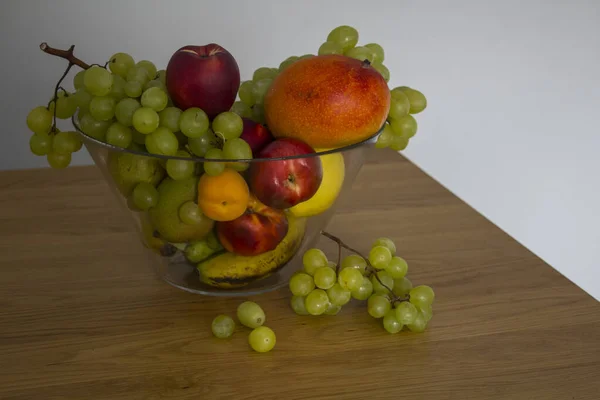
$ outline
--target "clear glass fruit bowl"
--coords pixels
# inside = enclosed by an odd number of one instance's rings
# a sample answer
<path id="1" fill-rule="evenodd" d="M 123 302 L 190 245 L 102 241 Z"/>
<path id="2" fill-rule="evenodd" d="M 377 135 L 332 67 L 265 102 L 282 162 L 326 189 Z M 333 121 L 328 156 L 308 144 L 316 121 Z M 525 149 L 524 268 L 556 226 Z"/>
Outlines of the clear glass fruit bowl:
<path id="1" fill-rule="evenodd" d="M 161 279 L 174 286 L 192 293 L 216 296 L 244 296 L 271 291 L 286 285 L 293 273 L 302 267 L 302 254 L 314 245 L 334 214 L 338 200 L 346 194 L 363 164 L 365 149 L 373 144 L 379 132 L 367 140 L 343 148 L 300 155 L 247 159 L 213 159 L 158 155 L 131 147 L 126 149 L 110 145 L 80 131 L 74 122 L 86 148 L 101 171 L 119 202 L 131 215 L 151 266 Z"/>

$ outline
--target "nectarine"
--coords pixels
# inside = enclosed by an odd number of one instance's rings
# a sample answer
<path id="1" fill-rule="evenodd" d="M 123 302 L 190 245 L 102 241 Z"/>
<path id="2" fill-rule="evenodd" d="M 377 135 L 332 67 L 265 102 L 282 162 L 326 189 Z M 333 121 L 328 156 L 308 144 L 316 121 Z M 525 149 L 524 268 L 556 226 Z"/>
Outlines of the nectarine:
<path id="1" fill-rule="evenodd" d="M 338 148 L 365 140 L 376 133 L 383 125 L 387 117 L 390 105 L 390 91 L 383 77 L 367 62 L 340 55 L 323 55 L 298 60 L 283 71 L 276 77 L 266 94 L 264 102 L 265 115 L 268 128 L 275 137 L 289 137 L 302 140 L 314 148 Z"/>

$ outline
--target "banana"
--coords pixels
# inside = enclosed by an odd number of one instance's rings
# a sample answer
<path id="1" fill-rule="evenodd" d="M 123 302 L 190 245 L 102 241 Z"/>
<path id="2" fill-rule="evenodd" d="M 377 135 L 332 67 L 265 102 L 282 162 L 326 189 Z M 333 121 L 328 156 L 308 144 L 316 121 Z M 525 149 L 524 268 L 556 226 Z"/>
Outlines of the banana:
<path id="1" fill-rule="evenodd" d="M 288 214 L 288 232 L 275 249 L 255 256 L 243 256 L 228 252 L 218 254 L 198 264 L 197 268 L 199 272 L 201 281 L 212 286 L 227 289 L 242 287 L 258 279 L 267 277 L 289 261 L 299 249 L 305 234 L 307 219 Z"/>

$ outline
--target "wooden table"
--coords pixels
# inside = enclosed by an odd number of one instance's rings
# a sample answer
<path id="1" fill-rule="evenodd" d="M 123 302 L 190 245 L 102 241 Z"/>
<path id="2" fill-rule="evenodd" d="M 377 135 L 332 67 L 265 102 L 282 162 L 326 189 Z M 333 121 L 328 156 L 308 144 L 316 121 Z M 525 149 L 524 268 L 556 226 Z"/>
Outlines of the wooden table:
<path id="1" fill-rule="evenodd" d="M 345 198 L 328 229 L 364 252 L 376 236 L 391 236 L 399 245 L 399 253 L 409 261 L 409 277 L 415 284 L 429 284 L 436 290 L 435 314 L 425 334 L 388 334 L 367 314 L 364 304 L 348 304 L 337 317 L 298 317 L 288 308 L 288 289 L 253 298 L 267 311 L 267 324 L 277 332 L 277 347 L 269 354 L 252 353 L 247 344 L 247 330 L 239 329 L 229 341 L 212 338 L 209 324 L 217 313 L 233 313 L 240 300 L 202 297 L 179 291 L 156 279 L 141 259 L 142 248 L 96 167 L 76 167 L 64 171 L 38 170 L 0 173 L 0 245 L 2 249 L 0 284 L 0 398 L 5 400 L 56 399 L 279 399 L 518 399 L 569 400 L 600 399 L 600 305 L 593 299 L 405 159 L 390 151 L 371 152 L 350 194 Z M 323 238 L 324 248 L 335 249 Z"/>

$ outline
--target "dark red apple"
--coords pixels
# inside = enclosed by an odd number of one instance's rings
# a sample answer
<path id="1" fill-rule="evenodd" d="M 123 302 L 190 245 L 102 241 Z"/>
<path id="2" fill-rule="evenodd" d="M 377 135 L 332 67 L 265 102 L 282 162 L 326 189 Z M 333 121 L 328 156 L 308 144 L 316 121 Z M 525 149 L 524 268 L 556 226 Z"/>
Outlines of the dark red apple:
<path id="1" fill-rule="evenodd" d="M 253 196 L 251 196 L 247 210 L 243 215 L 231 221 L 217 222 L 216 227 L 217 236 L 222 245 L 227 251 L 245 256 L 251 256 L 260 254 L 275 249 L 283 239 L 287 233 L 288 227 L 288 222 L 284 212 L 264 205 Z"/>
<path id="2" fill-rule="evenodd" d="M 267 145 L 255 158 L 275 158 L 293 156 L 306 155 L 308 156 L 283 160 L 262 161 L 252 162 L 248 171 L 248 178 L 250 189 L 259 200 L 268 206 L 279 209 L 286 209 L 311 198 L 317 191 L 322 181 L 323 174 L 321 161 L 319 157 L 314 155 L 314 149 L 302 141 L 291 138 L 280 138 Z"/>
<path id="3" fill-rule="evenodd" d="M 265 126 L 250 119 L 244 117 L 243 120 L 244 125 L 243 131 L 240 137 L 246 141 L 249 145 L 252 151 L 254 157 L 268 144 L 272 142 L 274 139 L 269 131 Z"/>
<path id="4" fill-rule="evenodd" d="M 172 55 L 166 69 L 166 84 L 168 92 L 175 105 L 183 110 L 193 107 L 199 107 L 212 119 L 217 115 L 230 109 L 235 100 L 240 83 L 240 74 L 238 64 L 232 55 L 226 49 L 216 44 L 212 43 L 202 46 L 187 45 L 181 48 Z"/>

